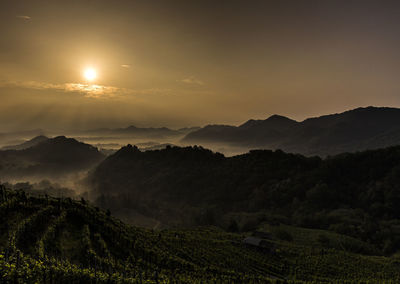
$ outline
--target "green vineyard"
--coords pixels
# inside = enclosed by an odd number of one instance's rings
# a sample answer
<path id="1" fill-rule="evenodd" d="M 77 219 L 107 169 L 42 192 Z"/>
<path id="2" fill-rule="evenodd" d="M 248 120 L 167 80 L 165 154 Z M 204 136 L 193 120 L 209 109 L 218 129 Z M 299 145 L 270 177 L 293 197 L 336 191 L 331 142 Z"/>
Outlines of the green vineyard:
<path id="1" fill-rule="evenodd" d="M 245 235 L 228 233 L 214 227 L 203 227 L 186 229 L 157 231 L 129 226 L 114 218 L 108 213 L 90 205 L 84 200 L 77 201 L 67 198 L 59 198 L 30 196 L 23 191 L 15 191 L 0 187 L 0 283 L 304 283 L 308 282 L 373 283 L 377 282 L 400 283 L 400 259 L 378 256 L 368 256 L 356 254 L 332 248 L 327 249 L 301 245 L 287 241 L 270 239 L 269 243 L 275 249 L 266 251 L 244 246 L 242 242 Z"/>

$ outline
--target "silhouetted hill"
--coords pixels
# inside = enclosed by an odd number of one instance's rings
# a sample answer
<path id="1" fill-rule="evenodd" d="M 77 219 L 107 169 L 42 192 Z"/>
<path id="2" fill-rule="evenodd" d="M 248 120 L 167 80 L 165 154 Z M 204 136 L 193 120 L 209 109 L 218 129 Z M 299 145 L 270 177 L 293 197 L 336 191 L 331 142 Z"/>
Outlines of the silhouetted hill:
<path id="1" fill-rule="evenodd" d="M 141 152 L 136 146 L 128 145 L 107 158 L 96 168 L 91 177 L 97 191 L 108 193 L 109 189 L 108 184 L 113 184 L 112 194 L 117 193 L 133 193 L 132 188 L 138 191 L 140 198 L 146 197 L 153 198 L 155 194 L 160 199 L 176 202 L 182 201 L 191 204 L 202 205 L 208 202 L 226 198 L 224 191 L 243 179 L 241 172 L 245 173 L 259 162 L 264 166 L 261 170 L 270 176 L 282 171 L 278 168 L 280 156 L 284 160 L 288 159 L 290 167 L 307 169 L 301 161 L 309 161 L 303 157 L 276 152 L 266 151 L 258 155 L 248 154 L 257 158 L 256 160 L 250 158 L 251 163 L 243 162 L 241 156 L 226 158 L 221 154 L 199 147 L 167 147 L 167 149 Z M 234 199 L 236 194 L 239 200 L 243 197 L 238 191 L 231 191 L 228 198 Z M 268 161 L 272 156 L 275 163 Z M 220 188 L 220 182 L 226 184 Z M 289 170 L 284 175 L 290 175 Z M 265 164 L 261 161 L 265 158 Z"/>
<path id="2" fill-rule="evenodd" d="M 47 139 L 29 148 L 21 150 L 10 150 L 0 151 L 0 173 L 2 178 L 13 177 L 22 177 L 40 175 L 38 176 L 53 175 L 60 175 L 72 172 L 76 172 L 90 168 L 101 161 L 105 157 L 96 148 L 90 145 L 79 142 L 74 139 L 60 136 L 51 139 Z"/>
<path id="3" fill-rule="evenodd" d="M 1 148 L 1 150 L 21 150 L 29 148 L 38 144 L 49 139 L 48 137 L 41 135 L 36 137 L 35 137 L 23 143 L 16 145 L 6 146 Z"/>
<path id="4" fill-rule="evenodd" d="M 400 234 L 393 234 L 400 226 L 400 210 L 397 205 L 400 200 L 400 192 L 397 186 L 400 182 L 400 146 L 351 154 L 343 154 L 322 160 L 317 157 L 308 158 L 300 155 L 288 154 L 281 151 L 258 150 L 242 155 L 227 158 L 220 154 L 198 147 L 168 147 L 163 150 L 141 152 L 137 147 L 127 146 L 110 156 L 97 166 L 88 179 L 98 197 L 97 201 L 100 206 L 114 210 L 122 208 L 132 208 L 146 215 L 157 218 L 167 223 L 194 224 L 220 224 L 224 218 L 234 213 L 246 212 L 276 214 L 287 223 L 314 228 L 326 229 L 352 236 L 375 245 L 380 249 L 392 252 L 400 248 Z"/>
<path id="5" fill-rule="evenodd" d="M 278 130 L 291 129 L 297 126 L 298 122 L 294 120 L 292 120 L 286 117 L 277 115 L 272 115 L 272 116 L 265 120 L 254 120 L 252 119 L 243 124 L 238 127 L 241 128 L 248 128 L 259 127 L 260 129 L 265 128 L 273 129 Z"/>
<path id="6" fill-rule="evenodd" d="M 300 153 L 306 155 L 319 155 L 323 156 L 336 154 L 344 152 L 352 152 L 370 149 L 376 149 L 400 144 L 400 109 L 394 108 L 386 108 L 369 107 L 365 108 L 359 108 L 341 113 L 306 119 L 302 122 L 297 122 L 284 117 L 275 115 L 265 120 L 250 120 L 240 126 L 227 126 L 211 125 L 190 133 L 184 137 L 183 142 L 200 144 L 221 143 L 248 148 L 282 149 L 287 152 Z"/>

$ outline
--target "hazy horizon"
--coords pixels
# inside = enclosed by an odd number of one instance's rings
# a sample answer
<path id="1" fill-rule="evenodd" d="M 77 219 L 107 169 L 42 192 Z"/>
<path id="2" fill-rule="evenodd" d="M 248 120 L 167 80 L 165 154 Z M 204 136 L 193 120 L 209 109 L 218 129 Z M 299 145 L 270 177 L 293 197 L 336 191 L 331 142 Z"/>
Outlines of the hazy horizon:
<path id="1" fill-rule="evenodd" d="M 56 128 L 58 127 L 46 128 L 41 127 L 21 128 L 16 129 L 14 128 L 8 128 L 0 129 L 0 134 L 4 133 L 39 131 L 43 131 L 43 135 L 50 134 L 59 135 L 63 135 L 64 131 L 66 135 L 71 134 L 76 135 L 80 133 L 84 133 L 85 131 L 89 131 L 105 129 L 123 129 L 128 128 L 133 126 L 139 128 L 167 128 L 173 130 L 178 130 L 188 128 L 204 127 L 208 125 L 222 125 L 239 126 L 249 120 L 265 120 L 275 115 L 282 116 L 288 118 L 297 122 L 302 122 L 308 119 L 317 118 L 323 116 L 339 114 L 360 108 L 366 108 L 370 107 L 379 108 L 398 108 L 391 106 L 369 106 L 360 106 L 350 109 L 345 109 L 337 112 L 329 113 L 321 113 L 320 115 L 310 116 L 305 116 L 304 118 L 298 119 L 285 115 L 277 113 L 273 113 L 269 115 L 262 117 L 250 117 L 242 121 L 235 123 L 225 123 L 216 121 L 201 125 L 184 125 L 186 124 L 172 126 L 161 124 L 157 125 L 149 124 L 145 122 L 131 123 L 121 124 L 117 124 L 110 126 L 95 125 L 89 128 L 76 128 L 72 127 L 68 128 Z"/>

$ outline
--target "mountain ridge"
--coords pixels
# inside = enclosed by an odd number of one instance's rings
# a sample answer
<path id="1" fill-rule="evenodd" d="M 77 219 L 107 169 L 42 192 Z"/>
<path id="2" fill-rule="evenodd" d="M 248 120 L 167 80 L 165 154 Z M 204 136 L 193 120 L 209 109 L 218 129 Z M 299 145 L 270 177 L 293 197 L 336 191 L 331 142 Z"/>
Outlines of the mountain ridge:
<path id="1" fill-rule="evenodd" d="M 210 145 L 214 143 L 221 143 L 250 149 L 254 148 L 271 149 L 281 149 L 285 151 L 303 154 L 308 156 L 317 155 L 324 156 L 337 154 L 341 152 L 353 152 L 361 150 L 375 149 L 400 144 L 400 108 L 371 107 L 358 108 L 340 113 L 325 115 L 318 117 L 308 118 L 300 122 L 278 115 L 274 115 L 264 120 L 250 120 L 238 126 L 220 125 L 208 125 L 198 130 L 187 134 L 181 141 L 186 144 L 191 143 Z M 378 136 L 385 136 L 385 140 L 378 140 Z"/>

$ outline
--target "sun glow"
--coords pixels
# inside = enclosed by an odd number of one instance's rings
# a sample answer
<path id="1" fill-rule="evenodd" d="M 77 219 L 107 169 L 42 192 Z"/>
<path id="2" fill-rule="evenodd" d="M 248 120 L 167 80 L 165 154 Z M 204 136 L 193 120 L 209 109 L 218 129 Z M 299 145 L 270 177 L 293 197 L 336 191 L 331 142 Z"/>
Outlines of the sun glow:
<path id="1" fill-rule="evenodd" d="M 83 74 L 84 78 L 88 81 L 94 81 L 96 79 L 97 75 L 97 73 L 95 69 L 91 68 L 88 68 L 84 70 Z"/>

